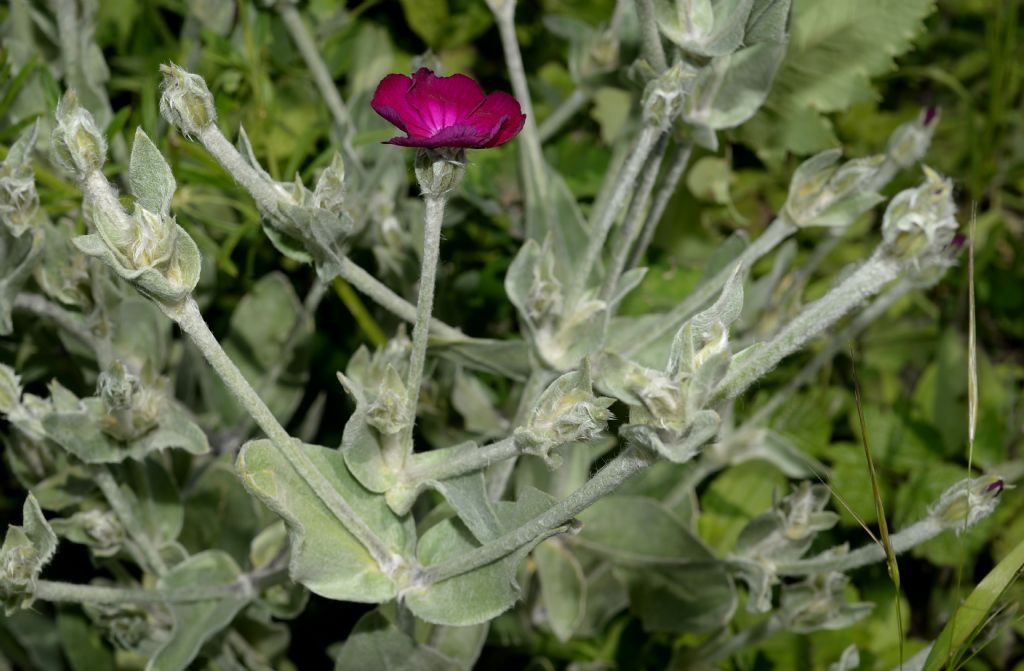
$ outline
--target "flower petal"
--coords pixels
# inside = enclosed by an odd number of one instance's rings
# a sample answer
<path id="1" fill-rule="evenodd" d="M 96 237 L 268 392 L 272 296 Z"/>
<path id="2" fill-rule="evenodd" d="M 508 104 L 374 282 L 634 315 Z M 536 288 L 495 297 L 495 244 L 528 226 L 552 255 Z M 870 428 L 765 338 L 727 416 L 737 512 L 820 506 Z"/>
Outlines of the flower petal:
<path id="1" fill-rule="evenodd" d="M 409 104 L 407 94 L 413 85 L 413 80 L 404 75 L 396 74 L 389 74 L 381 81 L 376 90 L 371 103 L 372 108 L 381 116 L 401 130 L 414 137 L 429 137 L 433 133 L 426 126 L 419 112 Z"/>
<path id="2" fill-rule="evenodd" d="M 456 124 L 442 129 L 430 138 L 398 137 L 390 139 L 386 143 L 402 146 L 411 147 L 436 148 L 445 147 L 482 148 L 491 146 L 498 128 L 494 129 L 494 132 L 481 133 L 476 127 L 463 124 Z"/>
<path id="3" fill-rule="evenodd" d="M 517 135 L 521 130 L 525 122 L 525 117 L 517 100 L 509 94 L 504 92 L 496 92 L 488 95 L 480 106 L 464 119 L 464 123 L 474 126 L 482 134 L 491 134 L 492 142 L 486 147 L 494 147 L 505 143 Z"/>
<path id="4" fill-rule="evenodd" d="M 406 98 L 410 106 L 418 111 L 430 135 L 435 135 L 444 128 L 458 124 L 482 104 L 485 99 L 484 93 L 477 82 L 461 73 L 446 77 L 439 77 L 427 68 L 421 68 L 412 77 L 412 86 L 408 91 Z"/>

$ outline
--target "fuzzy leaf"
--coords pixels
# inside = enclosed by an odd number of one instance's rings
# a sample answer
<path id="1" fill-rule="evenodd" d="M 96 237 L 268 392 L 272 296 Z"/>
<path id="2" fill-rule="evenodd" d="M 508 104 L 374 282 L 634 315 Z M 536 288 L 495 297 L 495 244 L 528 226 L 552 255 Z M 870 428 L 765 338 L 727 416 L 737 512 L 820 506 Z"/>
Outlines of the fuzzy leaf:
<path id="1" fill-rule="evenodd" d="M 131 191 L 140 205 L 152 212 L 166 216 L 169 212 L 171 200 L 176 188 L 176 183 L 169 165 L 159 150 L 140 126 L 136 131 L 129 164 L 128 179 Z"/>
<path id="2" fill-rule="evenodd" d="M 248 602 L 248 598 L 240 594 L 236 597 L 225 597 L 196 602 L 172 604 L 170 608 L 174 619 L 174 627 L 170 637 L 159 648 L 147 664 L 146 671 L 182 671 L 190 666 L 204 643 L 227 626 Z M 241 572 L 230 556 L 222 552 L 211 550 L 193 556 L 176 566 L 157 582 L 160 589 L 189 588 L 204 585 L 221 585 L 230 583 L 240 578 Z"/>
<path id="3" fill-rule="evenodd" d="M 419 643 L 400 630 L 378 611 L 372 611 L 362 617 L 349 634 L 336 659 L 334 671 L 362 671 L 370 669 L 382 671 L 461 671 L 462 666 L 432 648 Z"/>
<path id="4" fill-rule="evenodd" d="M 540 583 L 541 599 L 549 626 L 559 640 L 565 642 L 570 639 L 580 624 L 586 609 L 586 585 L 583 571 L 578 561 L 568 548 L 557 539 L 550 539 L 539 545 L 534 551 L 533 558 L 536 564 Z"/>
<path id="5" fill-rule="evenodd" d="M 292 579 L 304 585 L 313 592 L 327 598 L 368 603 L 379 603 L 393 599 L 398 590 L 389 576 L 382 572 L 373 558 L 324 505 L 308 485 L 301 479 L 278 449 L 268 440 L 249 441 L 241 450 L 236 466 L 246 488 L 284 519 L 289 529 L 292 547 L 290 570 Z M 341 451 L 313 445 L 304 445 L 302 449 L 337 491 L 393 553 L 410 557 L 415 541 L 415 530 L 411 516 L 396 516 L 381 497 L 366 490 L 351 476 Z"/>

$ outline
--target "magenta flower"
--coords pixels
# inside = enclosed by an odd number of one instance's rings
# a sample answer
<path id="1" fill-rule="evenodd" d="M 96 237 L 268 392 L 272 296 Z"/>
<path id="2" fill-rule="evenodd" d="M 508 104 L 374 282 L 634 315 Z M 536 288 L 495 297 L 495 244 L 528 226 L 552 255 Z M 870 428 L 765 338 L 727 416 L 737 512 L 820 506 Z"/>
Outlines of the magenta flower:
<path id="1" fill-rule="evenodd" d="M 402 146 L 426 148 L 488 148 L 502 145 L 519 133 L 526 121 L 519 104 L 509 93 L 497 92 L 485 95 L 479 85 L 471 78 L 461 74 L 440 78 L 427 68 L 421 68 L 410 77 L 391 73 L 381 81 L 374 95 L 371 105 L 376 112 L 405 133 L 408 137 L 395 137 L 385 142 Z"/>

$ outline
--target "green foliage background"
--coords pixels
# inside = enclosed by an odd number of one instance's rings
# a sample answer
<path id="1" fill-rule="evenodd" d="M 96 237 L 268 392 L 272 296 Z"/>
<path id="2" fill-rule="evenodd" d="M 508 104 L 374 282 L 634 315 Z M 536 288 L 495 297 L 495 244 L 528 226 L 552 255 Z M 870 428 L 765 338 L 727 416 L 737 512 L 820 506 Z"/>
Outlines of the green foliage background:
<path id="1" fill-rule="evenodd" d="M 755 237 L 781 205 L 793 167 L 808 153 L 840 144 L 851 157 L 876 153 L 894 128 L 930 104 L 940 107 L 942 119 L 926 162 L 956 180 L 962 224 L 977 212 L 976 271 L 980 406 L 974 465 L 1015 479 L 1020 472 L 1024 261 L 1024 13 L 1019 0 L 839 0 L 825 18 L 820 0 L 796 0 L 790 52 L 765 109 L 717 154 L 699 155 L 662 221 L 645 284 L 631 298 L 631 311 L 671 307 L 699 280 L 708 256 L 738 229 Z M 82 92 L 105 86 L 112 103 L 109 137 L 130 136 L 137 124 L 159 143 L 181 185 L 172 207 L 207 259 L 199 291 L 215 332 L 225 335 L 239 330 L 230 315 L 289 291 L 256 283 L 279 269 L 299 297 L 316 281 L 312 270 L 285 259 L 267 243 L 254 204 L 199 147 L 169 133 L 157 110 L 160 63 L 187 63 L 211 84 L 225 130 L 245 126 L 258 155 L 276 180 L 300 173 L 308 184 L 333 153 L 329 119 L 302 60 L 275 13 L 249 2 L 103 0 L 95 37 L 110 68 L 109 82 L 98 81 L 86 67 L 66 76 Z M 966 472 L 966 267 L 959 267 L 928 295 L 912 294 L 860 338 L 856 355 L 871 440 L 892 525 L 897 528 L 920 517 L 929 503 Z M 332 0 L 313 0 L 302 8 L 315 27 L 322 53 L 357 121 L 356 145 L 379 142 L 390 133 L 368 108 L 369 97 L 383 74 L 410 71 L 415 56 L 430 48 L 448 72 L 469 72 L 489 90 L 509 87 L 491 13 L 479 0 L 366 0 L 341 8 Z M 437 316 L 475 335 L 503 338 L 517 329 L 501 281 L 522 236 L 516 151 L 510 148 L 473 154 L 463 198 L 453 205 L 444 243 Z M 1011 488 L 995 514 L 962 538 L 944 535 L 902 558 L 907 654 L 933 638 L 970 586 L 1024 536 L 1024 498 Z M 647 634 L 636 617 L 624 613 L 589 638 L 561 644 L 552 634 L 532 628 L 523 608 L 496 621 L 478 668 L 586 668 L 587 663 L 606 663 L 625 669 L 664 668 L 677 641 L 669 634 Z M 875 510 L 858 434 L 848 357 L 844 356 L 787 406 L 775 427 L 831 468 L 830 484 L 871 524 Z M 776 636 L 728 664 L 737 669 L 826 668 L 851 641 L 860 647 L 864 668 L 891 668 L 897 661 L 899 637 L 890 582 L 881 566 L 859 572 L 851 590 L 879 604 L 871 616 L 847 631 Z M 373 310 L 356 319 L 351 293 L 322 303 L 304 361 L 309 383 L 281 391 L 281 402 L 299 406 L 298 418 L 317 402 L 329 409 L 312 437 L 325 446 L 337 444 L 350 407 L 334 377 L 357 347 L 397 328 L 392 318 Z M 541 123 L 572 90 L 565 25 L 598 24 L 612 12 L 610 0 L 541 0 L 520 5 L 516 23 Z M 544 149 L 578 198 L 594 197 L 612 154 L 608 147 L 631 112 L 626 89 L 612 81 L 597 88 L 592 100 Z M 784 476 L 760 461 L 723 471 L 700 492 L 700 532 L 713 548 L 728 548 L 744 524 L 787 488 Z M 60 640 L 90 651 L 99 643 L 68 613 L 54 632 L 39 613 L 0 619 L 0 651 L 16 669 L 85 669 L 88 663 L 61 656 Z M 25 319 L 0 344 L 0 359 L 16 364 L 30 390 L 55 377 L 78 393 L 89 393 L 74 361 L 50 332 Z M 341 640 L 365 608 L 314 598 L 292 628 L 286 668 L 327 668 L 326 647 Z M 967 669 L 1024 668 L 1019 640 L 1024 629 L 1011 611 Z M 80 197 L 73 184 L 44 164 L 35 166 L 43 206 L 53 218 L 78 212 Z M 865 256 L 873 245 L 866 220 L 823 264 L 832 269 Z M 2 94 L 0 117 L 18 121 L 0 128 L 0 142 L 8 146 L 32 117 L 18 112 L 40 102 Z M 62 552 L 46 575 L 88 580 L 86 555 Z M 12 522 L 19 520 L 23 491 L 4 473 L 0 514 Z M 61 88 L 38 58 L 30 73 L 51 110 Z M 829 540 L 860 545 L 868 538 L 846 511 Z M 196 547 L 228 530 L 185 524 Z M 5 38 L 7 55 L 43 40 L 27 32 Z M 760 386 L 764 394 L 800 367 L 798 356 Z M 17 73 L 8 64 L 0 91 L 15 89 Z M 892 193 L 919 180 L 904 173 L 888 190 Z M 253 349 L 241 331 L 234 340 L 237 352 Z M 828 283 L 811 281 L 809 295 L 821 294 Z M 253 353 L 257 368 L 274 353 Z M 414 266 L 396 271 L 412 278 Z M 807 250 L 814 233 L 800 238 Z"/>

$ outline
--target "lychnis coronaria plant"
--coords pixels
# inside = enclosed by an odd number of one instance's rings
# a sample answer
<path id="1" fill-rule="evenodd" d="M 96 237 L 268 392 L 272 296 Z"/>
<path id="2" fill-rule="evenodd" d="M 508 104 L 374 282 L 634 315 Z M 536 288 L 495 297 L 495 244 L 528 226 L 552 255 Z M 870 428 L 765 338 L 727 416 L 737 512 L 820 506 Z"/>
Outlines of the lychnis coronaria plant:
<path id="1" fill-rule="evenodd" d="M 434 65 L 384 77 L 363 32 L 342 89 L 331 79 L 343 57 L 323 58 L 298 6 L 284 0 L 233 14 L 204 10 L 182 22 L 190 41 L 251 48 L 253 34 L 295 41 L 282 58 L 303 59 L 313 83 L 288 75 L 288 114 L 329 114 L 330 123 L 289 140 L 290 157 L 271 147 L 286 125 L 243 128 L 238 119 L 266 120 L 228 97 L 252 91 L 254 108 L 276 95 L 261 79 L 296 65 L 240 68 L 211 45 L 183 52 L 208 78 L 172 63 L 160 64 L 160 101 L 142 97 L 139 129 L 121 132 L 134 111 L 112 109 L 89 3 L 52 3 L 56 17 L 11 7 L 14 24 L 44 23 L 35 38 L 58 40 L 16 67 L 47 71 L 46 86 L 21 99 L 8 89 L 0 115 L 46 103 L 58 74 L 67 92 L 22 129 L 0 166 L 0 331 L 21 339 L 20 324 L 39 319 L 0 370 L 0 407 L 9 473 L 26 491 L 20 525 L 10 526 L 0 551 L 0 600 L 13 618 L 57 618 L 59 632 L 114 668 L 282 668 L 289 636 L 282 623 L 326 609 L 305 609 L 310 598 L 372 605 L 351 632 L 331 631 L 336 669 L 469 669 L 486 642 L 539 651 L 584 651 L 586 668 L 603 668 L 627 624 L 674 637 L 658 659 L 674 668 L 708 668 L 782 630 L 800 634 L 856 626 L 872 605 L 849 600 L 854 572 L 949 531 L 960 533 L 993 512 L 1004 482 L 993 473 L 954 484 L 923 513 L 884 536 L 892 547 L 839 545 L 825 474 L 828 470 L 778 430 L 776 416 L 855 337 L 905 294 L 937 283 L 959 253 L 953 182 L 920 162 L 939 121 L 931 109 L 899 126 L 877 155 L 848 159 L 826 146 L 803 162 L 757 206 L 780 205 L 760 226 L 736 214 L 726 161 L 712 155 L 769 101 L 796 20 L 788 0 L 620 2 L 600 26 L 554 16 L 544 23 L 571 45 L 565 64 L 539 74 L 524 71 L 511 0 L 488 0 L 514 91 L 486 93 L 469 74 L 436 75 L 455 50 L 392 60 Z M 681 236 L 694 225 L 669 203 L 684 186 L 708 192 L 757 237 L 722 244 L 694 288 L 664 309 L 647 310 L 649 248 L 663 219 Z M 771 482 L 794 480 L 716 533 L 697 503 L 706 480 L 755 459 Z M 333 287 L 373 348 L 344 349 L 350 334 L 317 333 L 318 310 L 331 299 Z M 442 227 L 488 230 L 490 247 L 457 256 L 442 274 Z M 467 292 L 498 303 L 491 320 L 458 323 Z M 812 342 L 820 352 L 792 377 L 768 375 Z M 578 161 L 548 143 L 571 135 L 597 147 Z M 72 582 L 50 560 L 71 544 L 80 546 Z M 36 361 L 38 347 L 64 347 L 79 373 L 60 363 Z M 310 373 L 332 363 L 347 401 Z M 138 81 L 137 60 L 119 78 L 119 101 Z M 887 185 L 904 170 L 921 182 L 892 195 Z M 784 165 L 785 150 L 752 146 L 773 165 Z M 684 179 L 695 151 L 703 152 L 701 168 Z M 435 310 L 438 283 L 454 298 Z M 593 103 L 599 132 L 580 113 Z M 832 275 L 824 258 L 851 261 Z M 316 2 L 310 13 L 348 12 Z M 748 137 L 770 128 L 768 114 Z M 467 151 L 488 150 L 470 165 Z"/>

